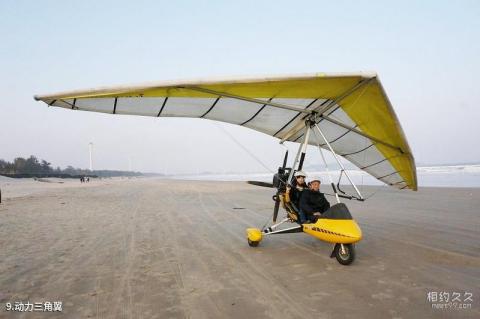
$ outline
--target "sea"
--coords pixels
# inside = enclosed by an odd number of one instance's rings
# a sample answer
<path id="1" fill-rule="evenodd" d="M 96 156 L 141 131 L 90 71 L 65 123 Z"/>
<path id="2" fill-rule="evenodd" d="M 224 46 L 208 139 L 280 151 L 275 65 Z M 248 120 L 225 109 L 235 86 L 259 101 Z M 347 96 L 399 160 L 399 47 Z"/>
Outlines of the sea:
<path id="1" fill-rule="evenodd" d="M 463 165 L 441 166 L 417 167 L 417 178 L 419 187 L 480 187 L 480 164 L 475 165 Z M 170 176 L 170 178 L 186 180 L 201 180 L 224 181 L 247 181 L 252 180 L 256 181 L 271 182 L 274 172 L 267 172 L 263 173 L 236 173 L 214 174 L 199 174 Z M 382 183 L 362 170 L 350 169 L 346 171 L 356 185 L 383 185 Z M 330 183 L 329 175 L 323 171 L 305 171 L 309 179 L 319 179 L 324 183 Z M 340 172 L 339 170 L 329 171 L 335 184 L 337 183 Z M 348 180 L 343 176 L 340 184 L 348 184 Z"/>

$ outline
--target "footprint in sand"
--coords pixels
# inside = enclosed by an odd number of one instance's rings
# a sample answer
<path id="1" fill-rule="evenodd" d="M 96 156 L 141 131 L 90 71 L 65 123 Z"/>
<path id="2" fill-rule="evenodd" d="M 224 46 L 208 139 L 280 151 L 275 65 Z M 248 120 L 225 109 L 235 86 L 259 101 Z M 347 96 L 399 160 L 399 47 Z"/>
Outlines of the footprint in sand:
<path id="1" fill-rule="evenodd" d="M 373 299 L 380 300 L 392 299 L 393 297 L 393 295 L 387 292 L 381 292 L 377 294 L 372 294 L 371 296 Z"/>
<path id="2" fill-rule="evenodd" d="M 369 267 L 372 269 L 383 271 L 385 270 L 385 265 L 383 263 L 379 263 L 379 264 L 371 266 Z"/>
<path id="3" fill-rule="evenodd" d="M 309 299 L 314 300 L 321 300 L 325 297 L 331 296 L 331 294 L 324 292 L 317 292 L 309 294 Z"/>

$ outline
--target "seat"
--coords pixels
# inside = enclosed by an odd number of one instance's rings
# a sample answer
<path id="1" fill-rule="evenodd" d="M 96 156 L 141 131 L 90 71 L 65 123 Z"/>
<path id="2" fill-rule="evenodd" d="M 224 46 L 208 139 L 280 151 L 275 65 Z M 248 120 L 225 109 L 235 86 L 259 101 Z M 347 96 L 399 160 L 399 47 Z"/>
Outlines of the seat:
<path id="1" fill-rule="evenodd" d="M 349 220 L 353 219 L 347 207 L 344 203 L 338 203 L 334 205 L 333 205 L 320 216 L 319 219 L 337 219 Z"/>
<path id="2" fill-rule="evenodd" d="M 288 194 L 284 194 L 280 195 L 280 199 L 282 204 L 282 206 L 287 212 L 288 217 L 293 221 L 298 222 L 300 221 L 298 208 L 297 208 L 295 204 L 290 201 Z"/>

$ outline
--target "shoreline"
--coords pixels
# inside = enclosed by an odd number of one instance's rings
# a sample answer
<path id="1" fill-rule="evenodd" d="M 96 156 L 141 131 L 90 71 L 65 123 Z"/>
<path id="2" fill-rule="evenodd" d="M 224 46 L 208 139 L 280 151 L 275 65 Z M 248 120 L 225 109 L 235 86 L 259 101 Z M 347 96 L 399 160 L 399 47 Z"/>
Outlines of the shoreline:
<path id="1" fill-rule="evenodd" d="M 100 179 L 92 178 L 89 183 L 80 183 L 78 179 L 64 178 L 66 179 L 48 178 L 42 178 L 42 180 L 37 180 L 30 178 L 7 178 L 0 175 L 0 189 L 2 193 L 2 200 L 27 196 L 44 192 L 49 190 L 66 188 L 102 186 L 111 183 L 145 180 L 151 180 L 179 182 L 204 183 L 230 183 L 247 184 L 246 181 L 232 180 L 198 179 L 194 179 L 174 177 L 154 177 L 150 176 L 142 177 L 125 177 L 103 178 Z M 462 189 L 466 190 L 471 189 L 472 191 L 480 189 L 480 186 L 450 186 L 440 185 L 438 186 L 419 186 L 419 191 L 426 189 Z M 387 185 L 358 185 L 362 193 L 362 188 L 371 191 L 376 191 L 384 189 L 389 189 L 393 191 L 400 191 Z M 326 192 L 331 192 L 329 185 L 325 185 L 321 188 Z M 349 189 L 349 184 L 340 184 Z M 403 192 L 413 192 L 410 190 L 403 190 Z"/>

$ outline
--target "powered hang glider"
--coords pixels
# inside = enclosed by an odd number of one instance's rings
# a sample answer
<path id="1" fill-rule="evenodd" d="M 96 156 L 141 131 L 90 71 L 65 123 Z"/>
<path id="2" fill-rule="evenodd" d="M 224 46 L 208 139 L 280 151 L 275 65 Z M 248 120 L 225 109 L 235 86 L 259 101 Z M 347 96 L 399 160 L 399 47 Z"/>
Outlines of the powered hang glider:
<path id="1" fill-rule="evenodd" d="M 351 74 L 326 74 L 320 73 L 297 76 L 257 78 L 166 82 L 134 86 L 123 86 L 76 91 L 47 95 L 38 95 L 34 97 L 48 105 L 70 109 L 115 114 L 160 117 L 183 117 L 209 119 L 244 126 L 267 134 L 279 139 L 281 144 L 287 141 L 301 143 L 292 168 L 286 168 L 288 151 L 285 156 L 284 163 L 270 185 L 276 187 L 274 218 L 275 223 L 280 202 L 287 212 L 287 217 L 279 223 L 260 230 L 253 228 L 246 230 L 250 246 L 256 246 L 266 234 L 304 231 L 318 238 L 336 244 L 333 253 L 341 264 L 349 264 L 354 258 L 353 244 L 361 239 L 361 231 L 345 207 L 334 209 L 337 205 L 332 206 L 333 212 L 323 214 L 328 217 L 318 219 L 316 223 L 301 225 L 298 221 L 298 209 L 288 199 L 286 185 L 291 183 L 294 171 L 301 170 L 308 144 L 331 151 L 342 168 L 340 178 L 344 174 L 357 192 L 357 196 L 348 196 L 331 182 L 337 201 L 342 197 L 364 200 L 338 158 L 343 157 L 364 171 L 386 184 L 401 189 L 417 190 L 416 169 L 414 159 L 399 122 L 383 88 L 376 74 L 359 73 Z M 296 227 L 280 230 L 275 229 L 285 221 L 297 222 Z"/>

